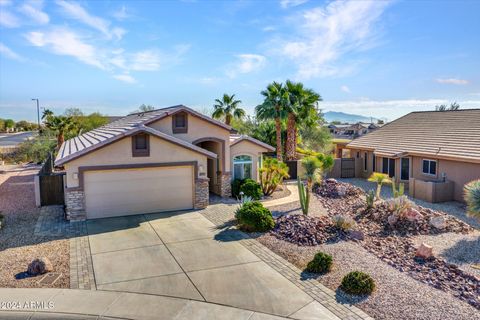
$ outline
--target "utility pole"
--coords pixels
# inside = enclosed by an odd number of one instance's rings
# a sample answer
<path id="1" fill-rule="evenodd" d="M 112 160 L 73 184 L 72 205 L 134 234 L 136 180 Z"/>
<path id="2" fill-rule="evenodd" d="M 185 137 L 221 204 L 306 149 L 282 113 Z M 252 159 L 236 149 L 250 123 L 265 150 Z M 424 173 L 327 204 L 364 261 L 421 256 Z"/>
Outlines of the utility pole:
<path id="1" fill-rule="evenodd" d="M 40 132 L 40 118 L 39 103 L 39 99 L 37 98 L 32 98 L 32 101 L 36 101 L 37 111 L 37 117 L 38 129 Z"/>

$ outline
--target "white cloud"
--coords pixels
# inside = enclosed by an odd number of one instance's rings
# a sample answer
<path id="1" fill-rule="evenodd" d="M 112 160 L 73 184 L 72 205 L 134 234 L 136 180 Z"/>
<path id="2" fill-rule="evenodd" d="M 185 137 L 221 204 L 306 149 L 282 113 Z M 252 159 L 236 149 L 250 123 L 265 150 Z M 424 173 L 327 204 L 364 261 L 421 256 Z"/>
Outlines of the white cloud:
<path id="1" fill-rule="evenodd" d="M 326 7 L 318 7 L 304 11 L 299 15 L 291 17 L 290 21 L 297 26 L 297 32 L 289 39 L 276 39 L 273 47 L 280 47 L 279 54 L 295 62 L 298 68 L 297 77 L 303 79 L 322 76 L 332 76 L 344 72 L 344 68 L 352 68 L 344 62 L 340 66 L 334 65 L 341 57 L 347 53 L 364 50 L 373 46 L 377 35 L 377 23 L 388 5 L 388 1 L 340 1 L 330 2 Z"/>
<path id="2" fill-rule="evenodd" d="M 342 85 L 340 89 L 344 92 L 349 93 L 351 92 L 349 87 L 345 85 Z"/>
<path id="3" fill-rule="evenodd" d="M 18 54 L 2 43 L 0 41 L 0 54 L 10 59 L 20 61 L 25 61 L 25 58 L 24 58 Z"/>
<path id="4" fill-rule="evenodd" d="M 229 66 L 226 73 L 230 78 L 234 78 L 239 74 L 244 74 L 253 72 L 257 71 L 261 69 L 265 66 L 266 60 L 265 56 L 260 55 L 256 54 L 240 54 L 236 55 L 237 61 Z"/>
<path id="5" fill-rule="evenodd" d="M 266 26 L 262 28 L 262 31 L 267 32 L 275 31 L 277 29 L 273 26 Z"/>
<path id="6" fill-rule="evenodd" d="M 66 28 L 55 28 L 48 31 L 38 31 L 30 32 L 24 36 L 33 45 L 39 47 L 44 47 L 56 54 L 61 55 L 72 56 L 85 63 L 97 67 L 101 69 L 105 69 L 105 65 L 101 61 L 98 50 L 93 46 L 84 42 L 78 34 Z"/>
<path id="7" fill-rule="evenodd" d="M 126 7 L 125 5 L 121 5 L 123 6 L 117 10 L 118 11 L 113 12 L 112 16 L 118 20 L 122 21 L 130 17 L 130 16 L 127 12 Z"/>
<path id="8" fill-rule="evenodd" d="M 117 75 L 113 75 L 113 78 L 117 79 L 117 80 L 132 84 L 137 82 L 131 75 L 127 74 L 119 74 Z"/>
<path id="9" fill-rule="evenodd" d="M 436 78 L 435 81 L 442 84 L 448 84 L 461 85 L 465 85 L 469 83 L 469 81 L 464 79 L 452 78 Z"/>
<path id="10" fill-rule="evenodd" d="M 23 14 L 27 16 L 32 20 L 39 24 L 48 24 L 50 20 L 48 15 L 44 12 L 42 11 L 43 9 L 43 1 L 35 1 L 31 0 L 26 2 L 18 9 L 23 13 Z"/>
<path id="11" fill-rule="evenodd" d="M 136 53 L 133 55 L 132 62 L 129 68 L 136 71 L 154 71 L 159 69 L 161 65 L 161 58 L 159 53 L 153 50 L 145 50 Z"/>
<path id="12" fill-rule="evenodd" d="M 101 32 L 109 38 L 113 38 L 120 39 L 125 34 L 125 30 L 120 28 L 116 28 L 110 29 L 110 22 L 102 18 L 92 15 L 85 10 L 80 4 L 73 2 L 69 2 L 62 0 L 57 0 L 56 4 L 57 3 L 63 10 L 68 16 L 81 22 Z"/>
<path id="13" fill-rule="evenodd" d="M 295 7 L 305 3 L 309 1 L 307 0 L 281 0 L 280 2 L 280 6 L 285 9 L 291 7 Z"/>
<path id="14" fill-rule="evenodd" d="M 17 16 L 13 14 L 5 8 L 4 9 L 2 5 L 2 9 L 0 11 L 0 25 L 7 28 L 16 28 L 20 26 L 21 25 L 20 21 Z"/>

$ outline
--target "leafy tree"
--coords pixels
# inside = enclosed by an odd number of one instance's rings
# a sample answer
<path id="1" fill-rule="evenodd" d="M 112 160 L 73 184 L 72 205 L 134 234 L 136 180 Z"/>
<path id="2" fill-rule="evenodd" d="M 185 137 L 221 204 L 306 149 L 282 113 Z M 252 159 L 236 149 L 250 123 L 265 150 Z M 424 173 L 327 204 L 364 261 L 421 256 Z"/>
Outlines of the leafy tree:
<path id="1" fill-rule="evenodd" d="M 5 120 L 0 118 L 0 132 L 5 130 Z"/>
<path id="2" fill-rule="evenodd" d="M 268 88 L 260 93 L 264 96 L 264 102 L 256 107 L 256 115 L 259 120 L 275 120 L 276 140 L 276 146 L 277 160 L 282 161 L 282 122 L 286 117 L 287 113 L 285 108 L 288 101 L 288 97 L 287 92 L 281 83 L 273 82 L 266 87 Z"/>
<path id="3" fill-rule="evenodd" d="M 15 127 L 19 130 L 25 130 L 29 131 L 37 129 L 38 125 L 34 123 L 24 120 L 23 120 L 16 122 Z"/>
<path id="4" fill-rule="evenodd" d="M 240 108 L 241 100 L 235 100 L 235 94 L 229 95 L 225 93 L 221 99 L 215 99 L 214 110 L 211 116 L 215 119 L 220 119 L 225 118 L 225 124 L 230 125 L 233 118 L 242 119 L 245 115 L 245 110 Z"/>
<path id="5" fill-rule="evenodd" d="M 287 114 L 287 131 L 286 154 L 287 161 L 296 159 L 297 137 L 298 126 L 300 122 L 304 126 L 310 127 L 316 125 L 319 119 L 318 102 L 322 100 L 320 95 L 311 89 L 306 89 L 302 83 L 295 83 L 289 80 L 287 80 L 285 85 L 288 96 L 288 102 L 286 106 Z"/>
<path id="6" fill-rule="evenodd" d="M 338 125 L 342 124 L 341 121 L 335 120 L 329 123 L 333 125 Z"/>
<path id="7" fill-rule="evenodd" d="M 448 106 L 444 104 L 440 105 L 436 105 L 435 107 L 435 111 L 455 111 L 460 109 L 460 105 L 456 102 L 454 102 L 449 105 L 451 106 Z"/>
<path id="8" fill-rule="evenodd" d="M 9 129 L 13 129 L 15 126 L 15 121 L 11 119 L 5 119 L 4 122 L 5 129 L 8 131 Z"/>
<path id="9" fill-rule="evenodd" d="M 322 125 L 312 126 L 306 126 L 300 125 L 299 130 L 298 144 L 304 149 L 313 150 L 317 152 L 327 153 L 332 150 L 332 138 L 330 133 L 328 129 Z"/>
<path id="10" fill-rule="evenodd" d="M 139 108 L 138 111 L 141 112 L 146 112 L 155 110 L 155 108 L 153 106 L 149 105 L 142 104 Z"/>
<path id="11" fill-rule="evenodd" d="M 377 124 L 381 124 L 380 125 L 385 123 L 384 120 L 378 119 L 377 122 Z"/>

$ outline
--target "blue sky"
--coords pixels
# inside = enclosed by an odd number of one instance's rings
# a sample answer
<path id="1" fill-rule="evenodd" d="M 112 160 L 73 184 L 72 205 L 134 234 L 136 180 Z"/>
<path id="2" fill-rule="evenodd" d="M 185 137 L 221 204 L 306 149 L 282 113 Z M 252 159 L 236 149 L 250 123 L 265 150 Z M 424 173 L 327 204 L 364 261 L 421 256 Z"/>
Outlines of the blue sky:
<path id="1" fill-rule="evenodd" d="M 42 106 L 61 113 L 67 107 L 78 107 L 87 112 L 99 111 L 111 115 L 122 115 L 134 110 L 143 103 L 158 107 L 182 104 L 201 110 L 211 109 L 214 99 L 225 93 L 235 93 L 250 114 L 261 101 L 260 91 L 271 81 L 298 80 L 323 95 L 322 109 L 392 119 L 414 110 L 431 110 L 437 104 L 457 101 L 465 108 L 480 107 L 480 1 L 317 1 L 295 0 L 265 1 L 51 1 L 18 1 L 0 0 L 0 117 L 35 120 L 35 106 L 30 98 L 39 98 Z"/>

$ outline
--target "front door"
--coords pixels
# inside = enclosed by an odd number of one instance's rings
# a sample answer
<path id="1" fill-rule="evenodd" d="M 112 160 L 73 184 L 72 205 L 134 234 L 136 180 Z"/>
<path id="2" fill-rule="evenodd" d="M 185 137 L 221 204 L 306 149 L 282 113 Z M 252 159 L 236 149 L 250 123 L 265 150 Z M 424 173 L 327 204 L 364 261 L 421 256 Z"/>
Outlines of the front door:
<path id="1" fill-rule="evenodd" d="M 389 162 L 389 168 L 388 173 L 391 178 L 395 176 L 395 159 L 391 159 L 390 157 Z"/>
<path id="2" fill-rule="evenodd" d="M 410 162 L 409 158 L 401 158 L 401 180 L 409 180 L 410 166 Z"/>

